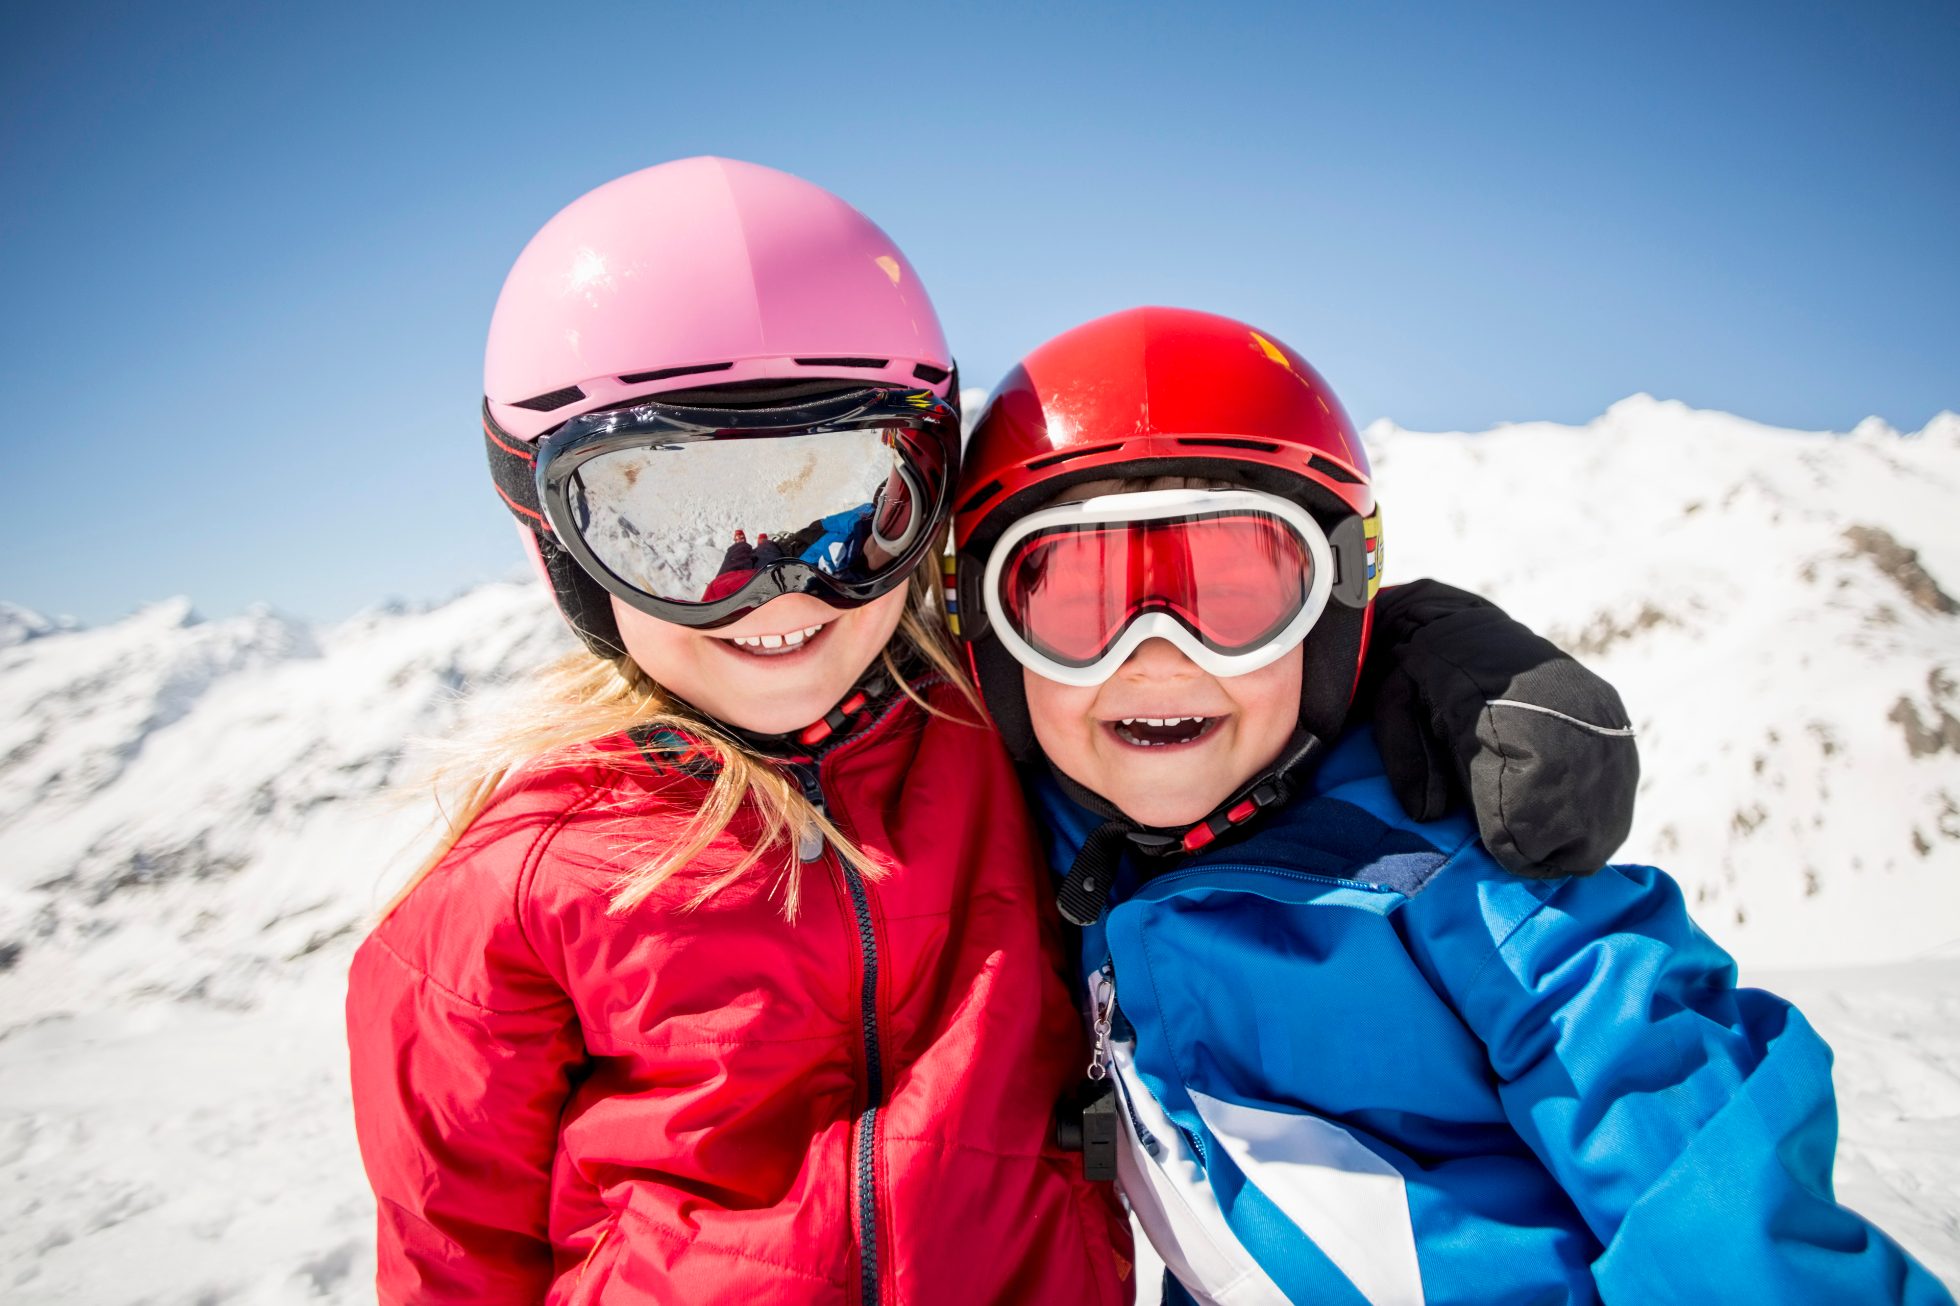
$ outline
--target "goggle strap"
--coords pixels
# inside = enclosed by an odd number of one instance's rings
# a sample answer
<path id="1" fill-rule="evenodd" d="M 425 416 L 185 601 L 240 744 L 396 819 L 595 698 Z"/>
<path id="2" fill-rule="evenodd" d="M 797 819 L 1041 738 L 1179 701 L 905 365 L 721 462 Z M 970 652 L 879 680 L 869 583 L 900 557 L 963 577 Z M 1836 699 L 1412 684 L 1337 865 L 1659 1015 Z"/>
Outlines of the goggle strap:
<path id="1" fill-rule="evenodd" d="M 524 521 L 525 526 L 531 529 L 558 607 L 582 642 L 595 656 L 609 660 L 625 656 L 626 652 L 608 592 L 587 574 L 574 557 L 561 546 L 549 528 Z"/>
<path id="2" fill-rule="evenodd" d="M 504 432 L 491 416 L 486 399 L 482 416 L 486 452 L 493 481 L 499 493 L 512 513 L 533 530 L 546 535 L 550 530 L 538 499 L 536 485 L 536 452 L 529 444 Z"/>

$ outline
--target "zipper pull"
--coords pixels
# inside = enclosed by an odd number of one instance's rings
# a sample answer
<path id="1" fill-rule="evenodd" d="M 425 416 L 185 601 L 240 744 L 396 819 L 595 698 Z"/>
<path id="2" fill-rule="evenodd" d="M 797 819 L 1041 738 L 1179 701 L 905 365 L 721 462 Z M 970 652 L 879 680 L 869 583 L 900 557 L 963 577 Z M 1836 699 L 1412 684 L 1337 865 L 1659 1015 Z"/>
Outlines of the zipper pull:
<path id="1" fill-rule="evenodd" d="M 1086 1072 L 1088 1079 L 1098 1083 L 1109 1076 L 1110 1039 L 1115 1003 L 1114 977 L 1107 966 L 1095 978 L 1093 993 L 1094 1014 L 1093 1019 L 1094 1036 L 1091 1061 Z"/>

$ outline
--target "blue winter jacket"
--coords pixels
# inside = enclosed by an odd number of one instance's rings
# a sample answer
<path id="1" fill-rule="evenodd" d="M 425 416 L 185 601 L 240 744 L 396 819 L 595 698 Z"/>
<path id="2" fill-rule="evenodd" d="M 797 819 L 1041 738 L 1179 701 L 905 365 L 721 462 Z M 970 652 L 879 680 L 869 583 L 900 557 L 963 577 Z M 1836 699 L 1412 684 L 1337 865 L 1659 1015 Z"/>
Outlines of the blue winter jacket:
<path id="1" fill-rule="evenodd" d="M 1417 824 L 1395 804 L 1368 734 L 1348 735 L 1302 795 L 1247 836 L 1182 859 L 1145 882 L 1126 863 L 1102 921 L 1084 931 L 1083 976 L 1094 1000 L 1113 1008 L 1113 1057 L 1127 1126 L 1122 1181 L 1147 1230 L 1171 1224 L 1173 1269 L 1193 1278 L 1198 1300 L 1335 1303 L 1574 1302 L 1953 1303 L 1948 1291 L 1885 1235 L 1832 1198 L 1836 1121 L 1828 1048 L 1795 1008 L 1765 991 L 1736 988 L 1733 961 L 1691 922 L 1675 882 L 1655 868 L 1616 865 L 1590 877 L 1535 881 L 1505 873 L 1483 850 L 1467 817 Z M 1063 872 L 1098 819 L 1046 783 L 1035 789 Z"/>

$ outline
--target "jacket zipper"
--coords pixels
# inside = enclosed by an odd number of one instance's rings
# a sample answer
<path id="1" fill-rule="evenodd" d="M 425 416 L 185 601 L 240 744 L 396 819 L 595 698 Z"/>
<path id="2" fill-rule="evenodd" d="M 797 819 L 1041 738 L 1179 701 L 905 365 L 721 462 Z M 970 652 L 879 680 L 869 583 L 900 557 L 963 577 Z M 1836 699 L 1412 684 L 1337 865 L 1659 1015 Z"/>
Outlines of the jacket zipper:
<path id="1" fill-rule="evenodd" d="M 866 1066 L 866 1100 L 854 1123 L 852 1139 L 852 1202 L 859 1235 L 861 1306 L 877 1306 L 881 1299 L 879 1270 L 878 1217 L 875 1176 L 877 1115 L 884 1096 L 881 1044 L 876 1002 L 879 957 L 866 884 L 859 870 L 837 858 L 854 914 L 860 948 L 861 971 L 860 1031 Z M 807 800 L 820 811 L 828 810 L 814 764 L 793 767 Z M 819 841 L 815 847 L 799 847 L 799 856 L 807 863 L 823 855 L 824 849 Z"/>
<path id="2" fill-rule="evenodd" d="M 1395 892 L 1373 883 L 1352 878 L 1331 876 L 1276 867 L 1226 863 L 1204 865 L 1158 875 L 1151 878 L 1132 895 L 1132 899 L 1143 898 L 1151 890 L 1163 885 L 1179 882 L 1194 877 L 1221 872 L 1247 872 L 1307 883 L 1325 884 L 1338 887 L 1359 888 L 1379 892 Z"/>
<path id="3" fill-rule="evenodd" d="M 1115 978 L 1113 960 L 1107 960 L 1091 982 L 1091 1003 L 1093 1039 L 1091 1060 L 1086 1073 L 1089 1080 L 1099 1083 L 1111 1077 L 1113 1064 L 1110 1049 L 1110 1042 L 1115 1010 Z"/>
<path id="4" fill-rule="evenodd" d="M 1116 1039 L 1116 1023 L 1121 1017 L 1117 1002 L 1117 989 L 1114 959 L 1110 955 L 1090 982 L 1093 1041 L 1091 1062 L 1087 1076 L 1093 1081 L 1107 1081 L 1117 1088 L 1118 1099 L 1136 1137 L 1154 1157 L 1158 1143 L 1139 1117 L 1131 1099 L 1132 1092 L 1150 1092 L 1139 1078 L 1133 1083 L 1121 1080 L 1111 1045 Z M 1202 1141 L 1187 1134 L 1194 1152 L 1203 1164 L 1206 1158 Z M 1129 1036 L 1122 1040 L 1134 1046 L 1140 1040 L 1132 1028 Z"/>

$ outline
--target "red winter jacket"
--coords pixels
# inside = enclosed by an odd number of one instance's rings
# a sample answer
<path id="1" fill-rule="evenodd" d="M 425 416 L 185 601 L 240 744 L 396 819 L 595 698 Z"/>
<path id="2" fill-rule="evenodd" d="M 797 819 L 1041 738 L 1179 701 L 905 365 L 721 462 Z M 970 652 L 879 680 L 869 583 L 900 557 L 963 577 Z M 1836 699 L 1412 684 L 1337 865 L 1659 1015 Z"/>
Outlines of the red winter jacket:
<path id="1" fill-rule="evenodd" d="M 810 764 L 835 822 L 893 868 L 874 882 L 848 871 L 828 849 L 804 867 L 801 917 L 785 923 L 769 860 L 691 912 L 682 906 L 741 853 L 755 826 L 740 823 L 635 911 L 608 915 L 608 888 L 617 870 L 667 840 L 705 794 L 704 779 L 623 735 L 606 743 L 611 762 L 532 768 L 510 781 L 449 854 L 365 942 L 352 965 L 348 1011 L 357 1134 L 379 1209 L 379 1295 L 384 1302 L 1121 1303 L 1129 1299 L 1129 1234 L 1107 1188 L 1081 1179 L 1079 1158 L 1052 1145 L 1051 1110 L 1088 1060 L 1049 930 L 1040 862 L 1014 776 L 992 732 L 930 717 L 901 697 Z M 934 702 L 970 713 L 941 685 Z"/>

